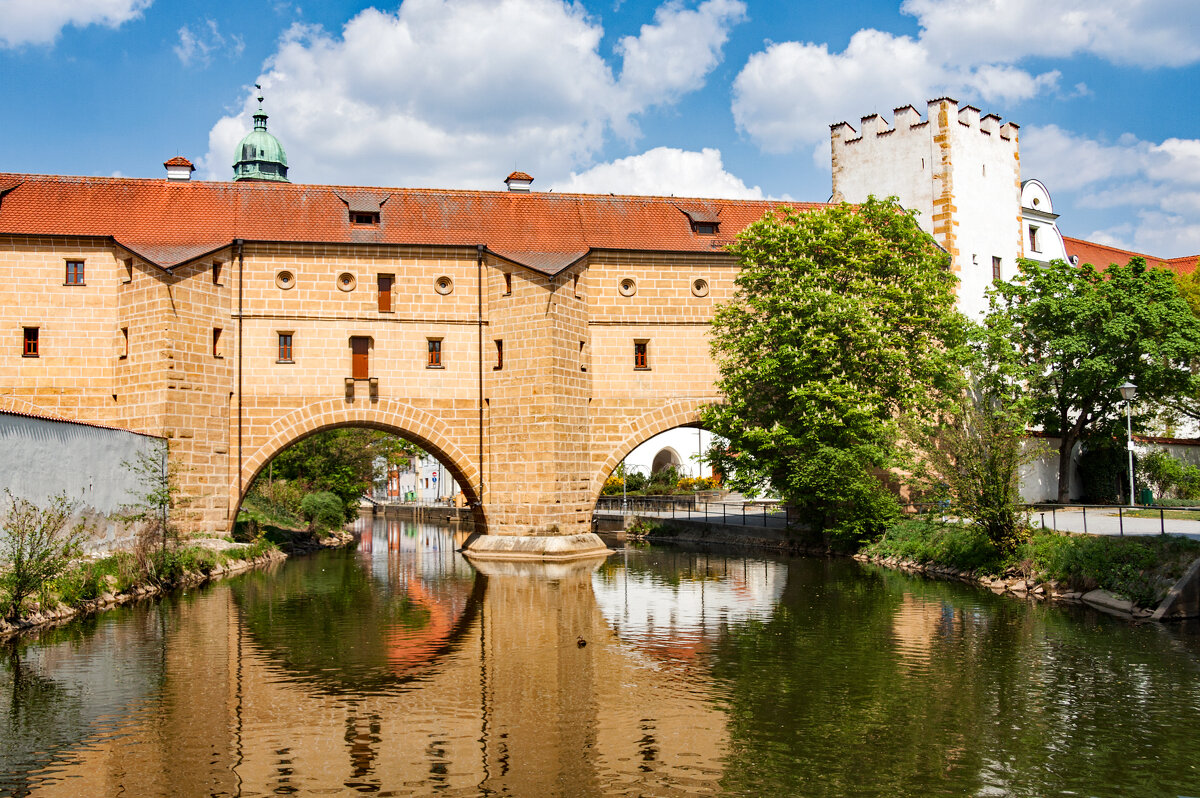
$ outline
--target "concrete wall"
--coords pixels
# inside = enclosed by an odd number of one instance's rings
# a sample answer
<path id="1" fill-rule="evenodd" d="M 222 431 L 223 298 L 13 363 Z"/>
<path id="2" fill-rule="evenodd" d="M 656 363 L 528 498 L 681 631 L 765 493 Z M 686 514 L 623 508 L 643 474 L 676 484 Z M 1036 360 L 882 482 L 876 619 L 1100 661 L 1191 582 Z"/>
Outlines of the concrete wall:
<path id="1" fill-rule="evenodd" d="M 130 546 L 133 541 L 133 532 L 113 517 L 123 505 L 135 500 L 136 482 L 121 463 L 133 461 L 141 453 L 155 454 L 162 439 L 130 432 L 62 421 L 46 420 L 0 411 L 0 449 L 5 455 L 0 461 L 0 487 L 9 490 L 14 496 L 45 506 L 53 496 L 63 493 L 77 504 L 78 516 L 89 521 L 95 529 L 86 547 L 92 551 L 109 551 Z"/>

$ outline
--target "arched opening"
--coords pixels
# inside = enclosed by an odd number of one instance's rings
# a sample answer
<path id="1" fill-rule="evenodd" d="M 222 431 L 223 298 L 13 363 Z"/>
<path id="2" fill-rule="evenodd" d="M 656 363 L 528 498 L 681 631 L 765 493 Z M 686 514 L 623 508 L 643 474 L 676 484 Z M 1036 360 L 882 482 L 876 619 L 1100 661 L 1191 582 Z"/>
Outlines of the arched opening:
<path id="1" fill-rule="evenodd" d="M 704 494 L 711 499 L 720 489 L 720 474 L 714 472 L 707 455 L 709 449 L 718 439 L 710 432 L 700 427 L 697 420 L 663 429 L 649 426 L 639 435 L 632 436 L 617 452 L 610 456 L 603 483 L 597 492 L 595 503 L 607 502 L 606 496 L 625 500 L 629 497 L 656 497 Z"/>
<path id="2" fill-rule="evenodd" d="M 279 498 L 275 488 L 277 476 L 295 477 L 296 462 L 288 462 L 288 473 L 276 475 L 274 465 L 297 447 L 317 450 L 303 455 L 310 461 L 302 465 L 319 469 L 329 464 L 349 474 L 340 475 L 361 487 L 361 499 L 368 504 L 406 503 L 451 508 L 468 517 L 473 531 L 485 530 L 485 516 L 473 479 L 478 472 L 455 446 L 438 444 L 434 435 L 422 434 L 387 420 L 371 419 L 321 419 L 306 415 L 292 428 L 284 426 L 255 452 L 242 473 L 240 484 L 236 486 L 237 502 L 231 521 L 233 528 L 249 497 L 252 503 L 266 491 L 272 504 Z M 345 441 L 321 440 L 342 431 L 368 432 L 372 448 L 367 453 L 343 450 L 362 446 L 361 436 L 351 436 Z M 322 474 L 309 473 L 304 478 L 304 487 L 331 486 Z M 357 495 L 348 489 L 339 491 L 344 503 Z M 284 495 L 295 507 L 296 498 L 294 492 Z M 320 440 L 320 446 L 305 445 Z"/>

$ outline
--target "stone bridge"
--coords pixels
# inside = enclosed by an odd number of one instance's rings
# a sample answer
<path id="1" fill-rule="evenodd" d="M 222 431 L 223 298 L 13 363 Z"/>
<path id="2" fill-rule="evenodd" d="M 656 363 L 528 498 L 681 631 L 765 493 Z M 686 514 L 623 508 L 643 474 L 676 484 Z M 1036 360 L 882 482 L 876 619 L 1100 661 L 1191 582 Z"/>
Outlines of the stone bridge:
<path id="1" fill-rule="evenodd" d="M 731 296 L 737 265 L 723 249 L 742 228 L 775 208 L 765 202 L 513 192 L 484 192 L 14 175 L 0 175 L 0 271 L 10 295 L 4 315 L 4 395 L 39 412 L 166 436 L 192 502 L 182 514 L 192 527 L 230 529 L 248 487 L 273 456 L 299 439 L 322 430 L 353 425 L 385 430 L 415 442 L 441 459 L 461 485 L 485 534 L 470 545 L 477 556 L 568 556 L 603 548 L 589 532 L 591 512 L 607 475 L 635 446 L 661 431 L 697 422 L 701 406 L 718 399 L 706 333 L 715 305 Z"/>

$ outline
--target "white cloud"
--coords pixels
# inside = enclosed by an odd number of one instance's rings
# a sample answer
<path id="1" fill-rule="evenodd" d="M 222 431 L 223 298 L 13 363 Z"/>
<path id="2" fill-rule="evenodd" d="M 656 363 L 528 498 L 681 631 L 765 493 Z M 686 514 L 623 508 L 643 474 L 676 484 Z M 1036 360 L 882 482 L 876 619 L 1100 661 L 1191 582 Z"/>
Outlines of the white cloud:
<path id="1" fill-rule="evenodd" d="M 603 193 L 744 199 L 763 199 L 761 187 L 748 187 L 742 180 L 725 170 L 719 150 L 706 148 L 699 152 L 663 147 L 658 147 L 641 154 L 597 165 L 553 184 L 553 190 L 580 193 Z"/>
<path id="2" fill-rule="evenodd" d="M 1087 234 L 1085 238 L 1166 258 L 1200 253 L 1200 139 L 1170 138 L 1160 143 L 1148 142 L 1127 133 L 1114 142 L 1095 141 L 1052 125 L 1022 130 L 1022 174 L 1043 181 L 1055 197 L 1070 197 L 1076 207 L 1116 211 L 1124 217 L 1121 221 Z"/>
<path id="3" fill-rule="evenodd" d="M 11 48 L 26 44 L 45 45 L 55 42 L 63 28 L 69 25 L 82 28 L 91 25 L 103 25 L 114 29 L 139 16 L 154 0 L 0 0 L 0 46 Z"/>
<path id="4" fill-rule="evenodd" d="M 1027 56 L 1066 57 L 1085 52 L 1119 64 L 1147 66 L 1179 66 L 1200 60 L 1200 42 L 1194 34 L 1200 26 L 1200 5 L 1193 0 L 1024 0 L 904 0 L 902 11 L 918 18 L 923 30 L 921 39 L 932 51 L 941 52 L 951 61 L 1011 63 Z"/>
<path id="5" fill-rule="evenodd" d="M 266 91 L 270 127 L 286 147 L 295 177 L 306 182 L 366 183 L 417 186 L 498 187 L 509 170 L 521 169 L 548 183 L 590 163 L 612 131 L 630 137 L 637 130 L 633 117 L 652 106 L 667 103 L 703 86 L 705 76 L 719 62 L 728 29 L 745 15 L 741 1 L 708 0 L 691 9 L 673 2 L 662 7 L 636 37 L 624 37 L 616 47 L 622 66 L 619 79 L 599 51 L 604 31 L 581 6 L 561 0 L 407 0 L 392 14 L 368 8 L 349 21 L 337 37 L 318 27 L 294 26 L 285 34 L 260 81 Z M 228 179 L 230 158 L 238 140 L 249 128 L 254 102 L 249 91 L 239 112 L 217 122 L 210 132 L 209 154 L 201 161 L 209 177 Z"/>
<path id="6" fill-rule="evenodd" d="M 194 31 L 188 26 L 181 27 L 178 32 L 179 42 L 174 48 L 176 55 L 185 66 L 196 63 L 207 66 L 215 53 L 223 53 L 228 57 L 235 58 L 241 55 L 245 46 L 243 37 L 236 34 L 226 37 L 220 32 L 218 23 L 214 20 L 208 19 Z"/>
<path id="7" fill-rule="evenodd" d="M 1001 105 L 1059 92 L 1059 71 L 1036 74 L 1016 65 L 1027 57 L 1060 58 L 1086 53 L 1118 63 L 1148 66 L 1176 66 L 1200 61 L 1200 41 L 1193 32 L 1200 27 L 1200 3 L 1195 0 L 978 0 L 904 0 L 901 10 L 916 17 L 922 29 L 916 38 L 867 29 L 856 32 L 843 52 L 831 52 L 827 45 L 791 41 L 770 44 L 752 56 L 734 82 L 733 111 L 738 128 L 769 152 L 786 152 L 822 141 L 831 122 L 857 120 L 860 116 L 943 95 Z M 1075 84 L 1074 95 L 1087 93 L 1086 84 Z"/>

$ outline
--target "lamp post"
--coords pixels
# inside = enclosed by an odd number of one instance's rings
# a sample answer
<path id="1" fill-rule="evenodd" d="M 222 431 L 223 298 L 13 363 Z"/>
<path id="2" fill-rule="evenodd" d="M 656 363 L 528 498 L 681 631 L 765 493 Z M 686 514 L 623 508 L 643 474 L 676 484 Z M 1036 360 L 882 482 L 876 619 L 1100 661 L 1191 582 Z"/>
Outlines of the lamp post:
<path id="1" fill-rule="evenodd" d="M 1127 428 L 1127 445 L 1130 493 L 1130 506 L 1134 508 L 1136 501 L 1134 478 L 1133 455 L 1131 424 L 1131 404 L 1136 394 L 1136 386 L 1129 380 L 1119 387 L 1120 393 L 1126 404 Z"/>
<path id="2" fill-rule="evenodd" d="M 622 516 L 625 517 L 628 515 L 627 506 L 627 477 L 630 469 L 646 468 L 639 464 L 629 464 L 623 461 L 621 465 L 622 469 L 622 487 L 623 491 L 622 502 Z"/>

